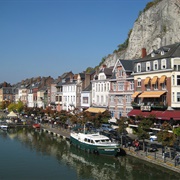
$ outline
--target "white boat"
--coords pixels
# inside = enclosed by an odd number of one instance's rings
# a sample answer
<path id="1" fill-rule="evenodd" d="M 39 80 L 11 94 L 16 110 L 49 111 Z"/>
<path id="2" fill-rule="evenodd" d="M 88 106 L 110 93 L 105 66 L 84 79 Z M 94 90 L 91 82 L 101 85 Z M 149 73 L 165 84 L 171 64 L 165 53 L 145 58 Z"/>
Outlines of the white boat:
<path id="1" fill-rule="evenodd" d="M 75 146 L 90 153 L 98 154 L 101 155 L 105 155 L 116 156 L 120 155 L 120 150 L 121 152 L 120 145 L 120 144 L 116 142 L 111 141 L 109 138 L 103 135 L 98 134 L 100 133 L 89 134 L 77 132 L 71 132 L 70 135 L 70 143 Z"/>
<path id="2" fill-rule="evenodd" d="M 8 128 L 8 125 L 0 125 L 0 129 L 5 130 L 9 129 Z"/>

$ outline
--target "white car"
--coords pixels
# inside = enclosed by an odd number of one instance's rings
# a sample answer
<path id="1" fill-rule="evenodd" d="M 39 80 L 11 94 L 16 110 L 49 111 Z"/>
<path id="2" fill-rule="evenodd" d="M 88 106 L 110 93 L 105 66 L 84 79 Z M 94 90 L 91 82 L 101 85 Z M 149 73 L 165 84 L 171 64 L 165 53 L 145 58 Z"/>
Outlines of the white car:
<path id="1" fill-rule="evenodd" d="M 149 132 L 150 138 L 149 139 L 153 141 L 156 141 L 157 140 L 157 136 L 152 132 Z"/>

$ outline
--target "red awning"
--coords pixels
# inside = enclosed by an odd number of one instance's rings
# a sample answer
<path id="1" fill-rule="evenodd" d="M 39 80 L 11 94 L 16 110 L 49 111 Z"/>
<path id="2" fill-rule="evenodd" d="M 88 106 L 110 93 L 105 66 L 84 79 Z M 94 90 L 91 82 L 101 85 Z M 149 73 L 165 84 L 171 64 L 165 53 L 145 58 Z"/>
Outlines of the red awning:
<path id="1" fill-rule="evenodd" d="M 176 120 L 180 120 L 180 111 L 171 110 L 161 111 L 155 111 L 153 110 L 149 112 L 147 111 L 142 111 L 138 109 L 134 109 L 128 113 L 128 115 L 129 117 L 142 116 L 146 118 L 150 116 L 151 115 L 153 115 L 157 118 L 155 119 L 169 120 L 171 119 Z"/>
<path id="2" fill-rule="evenodd" d="M 161 116 L 162 111 L 142 111 L 138 109 L 134 109 L 128 113 L 128 116 L 135 116 L 133 117 L 137 116 L 150 117 L 148 116 L 153 115 L 157 117 L 155 118 L 160 118 Z"/>

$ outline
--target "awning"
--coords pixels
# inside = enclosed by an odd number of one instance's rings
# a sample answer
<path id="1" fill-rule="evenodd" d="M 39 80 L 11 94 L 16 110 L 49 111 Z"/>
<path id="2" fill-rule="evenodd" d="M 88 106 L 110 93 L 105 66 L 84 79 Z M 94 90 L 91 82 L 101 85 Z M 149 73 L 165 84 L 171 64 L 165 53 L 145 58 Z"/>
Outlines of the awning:
<path id="1" fill-rule="evenodd" d="M 139 96 L 139 97 L 144 98 L 158 98 L 165 93 L 167 92 L 165 91 L 147 91 L 145 92 L 140 95 Z"/>
<path id="2" fill-rule="evenodd" d="M 135 109 L 131 110 L 128 114 L 129 117 L 132 117 L 141 116 L 146 118 L 150 116 L 151 114 L 151 116 L 155 116 L 156 119 L 163 120 L 180 120 L 180 111 L 178 110 L 171 110 L 161 111 L 157 111 L 153 110 L 149 112 L 145 111 L 141 111 L 140 109 Z"/>
<path id="3" fill-rule="evenodd" d="M 159 81 L 160 84 L 164 83 L 166 78 L 166 76 L 164 75 L 162 76 L 161 77 Z"/>
<path id="4" fill-rule="evenodd" d="M 167 110 L 162 112 L 163 119 L 169 120 L 173 119 L 171 120 L 180 120 L 180 111 L 176 110 Z"/>
<path id="5" fill-rule="evenodd" d="M 136 92 L 138 91 L 134 92 L 134 94 L 130 97 L 135 98 L 142 92 Z"/>
<path id="6" fill-rule="evenodd" d="M 97 108 L 92 107 L 88 108 L 87 110 L 84 110 L 92 113 L 102 113 L 106 111 L 106 109 L 104 108 Z"/>
<path id="7" fill-rule="evenodd" d="M 144 82 L 145 86 L 146 85 L 149 83 L 150 79 L 150 77 L 147 77 Z"/>
<path id="8" fill-rule="evenodd" d="M 131 110 L 128 114 L 128 116 L 135 116 L 133 117 L 138 116 L 142 116 L 146 118 L 150 116 L 155 116 L 157 120 L 158 119 L 162 119 L 161 118 L 162 111 L 155 111 L 153 110 L 149 112 L 147 111 L 142 111 L 139 109 L 135 109 Z"/>
<path id="9" fill-rule="evenodd" d="M 154 84 L 152 85 L 156 84 L 158 77 L 156 76 L 154 76 L 151 82 L 151 84 Z"/>

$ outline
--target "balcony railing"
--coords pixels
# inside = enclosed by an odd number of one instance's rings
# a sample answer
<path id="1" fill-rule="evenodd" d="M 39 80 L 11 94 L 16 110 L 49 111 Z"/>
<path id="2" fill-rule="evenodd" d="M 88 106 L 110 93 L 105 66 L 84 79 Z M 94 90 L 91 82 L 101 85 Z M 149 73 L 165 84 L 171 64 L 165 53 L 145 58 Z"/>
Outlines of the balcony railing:
<path id="1" fill-rule="evenodd" d="M 143 103 L 140 104 L 133 102 L 131 104 L 134 110 L 135 109 L 140 109 L 142 105 L 143 106 L 150 106 L 151 108 L 151 110 L 166 110 L 168 107 L 167 103 L 166 105 L 159 103 L 155 104 Z"/>

